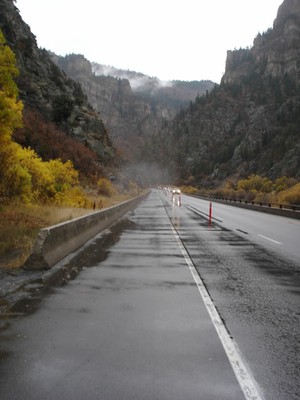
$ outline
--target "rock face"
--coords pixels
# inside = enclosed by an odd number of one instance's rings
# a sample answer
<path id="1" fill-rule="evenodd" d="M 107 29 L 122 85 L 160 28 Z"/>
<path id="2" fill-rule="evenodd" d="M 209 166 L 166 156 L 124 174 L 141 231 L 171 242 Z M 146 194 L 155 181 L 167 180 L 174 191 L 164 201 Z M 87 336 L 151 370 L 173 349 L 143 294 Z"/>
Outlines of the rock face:
<path id="1" fill-rule="evenodd" d="M 240 177 L 255 173 L 274 178 L 285 175 L 300 178 L 300 62 L 300 0 L 285 0 L 280 7 L 273 28 L 255 38 L 252 48 L 228 52 L 225 73 L 219 86 L 206 96 L 197 98 L 188 109 L 181 111 L 172 122 L 168 124 L 163 132 L 152 139 L 152 151 L 144 154 L 150 159 L 161 160 L 164 167 L 169 169 L 172 176 L 179 181 L 210 185 L 233 176 Z"/>
<path id="2" fill-rule="evenodd" d="M 62 58 L 39 49 L 29 27 L 23 22 L 12 0 L 0 0 L 0 25 L 9 45 L 15 53 L 20 71 L 18 82 L 21 98 L 27 108 L 37 110 L 47 120 L 53 122 L 68 135 L 96 152 L 103 166 L 117 159 L 108 131 L 129 159 L 143 158 L 161 165 L 173 179 L 182 182 L 208 185 L 235 176 L 244 176 L 255 173 L 274 178 L 284 175 L 300 178 L 300 172 L 300 0 L 283 0 L 272 28 L 255 38 L 251 49 L 228 51 L 225 73 L 219 86 L 209 82 L 160 82 L 155 78 L 129 71 L 122 71 L 91 63 L 81 55 L 72 55 Z"/>
<path id="3" fill-rule="evenodd" d="M 99 64 L 91 63 L 81 55 L 72 54 L 65 57 L 61 57 L 51 54 L 53 60 L 67 75 L 81 84 L 93 108 L 98 111 L 118 147 L 123 151 L 128 158 L 133 159 L 139 158 L 142 146 L 147 138 L 159 131 L 164 123 L 172 119 L 180 108 L 187 106 L 197 95 L 211 90 L 214 85 L 212 81 L 190 82 L 162 82 L 155 78 L 151 78 L 143 74 L 130 71 L 118 70 L 112 67 L 107 67 Z"/>
<path id="4" fill-rule="evenodd" d="M 111 163 L 115 158 L 115 151 L 106 129 L 100 117 L 90 105 L 80 85 L 66 76 L 64 72 L 53 63 L 47 51 L 38 48 L 35 37 L 31 32 L 29 27 L 22 19 L 12 0 L 0 0 L 1 11 L 0 16 L 0 26 L 5 36 L 7 43 L 15 54 L 20 74 L 17 81 L 20 93 L 20 97 L 27 109 L 38 111 L 47 121 L 55 123 L 61 130 L 97 153 L 102 164 Z"/>
<path id="5" fill-rule="evenodd" d="M 286 0 L 279 8 L 277 16 L 274 22 L 273 27 L 263 34 L 258 34 L 254 40 L 252 49 L 245 49 L 234 51 L 227 51 L 226 71 L 222 81 L 227 84 L 240 82 L 246 74 L 249 75 L 249 69 L 265 77 L 270 76 L 277 77 L 281 77 L 285 74 L 292 75 L 299 82 L 300 78 L 299 73 L 300 33 L 300 2 L 296 0 Z"/>

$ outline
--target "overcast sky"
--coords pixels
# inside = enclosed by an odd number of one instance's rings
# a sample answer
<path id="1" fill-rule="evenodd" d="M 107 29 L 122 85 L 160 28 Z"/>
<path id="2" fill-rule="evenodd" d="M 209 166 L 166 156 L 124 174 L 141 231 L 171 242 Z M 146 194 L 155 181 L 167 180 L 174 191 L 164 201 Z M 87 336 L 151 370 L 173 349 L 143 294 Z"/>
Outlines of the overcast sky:
<path id="1" fill-rule="evenodd" d="M 252 46 L 254 37 L 272 27 L 282 0 L 120 0 L 17 0 L 16 4 L 24 20 L 31 28 L 37 39 L 38 45 L 59 55 L 74 53 L 82 54 L 90 61 L 139 72 L 165 80 L 185 80 L 189 81 L 207 79 L 219 83 L 225 69 L 226 51 L 242 47 Z"/>

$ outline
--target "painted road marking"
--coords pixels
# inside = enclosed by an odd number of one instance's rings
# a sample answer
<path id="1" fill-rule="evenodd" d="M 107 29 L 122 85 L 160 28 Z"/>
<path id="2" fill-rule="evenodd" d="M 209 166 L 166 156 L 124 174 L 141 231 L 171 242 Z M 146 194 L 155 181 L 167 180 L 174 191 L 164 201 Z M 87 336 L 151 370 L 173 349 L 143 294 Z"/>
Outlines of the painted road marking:
<path id="1" fill-rule="evenodd" d="M 273 243 L 280 245 L 282 245 L 282 243 L 278 241 L 275 240 L 263 235 L 259 234 L 257 235 L 262 238 L 272 242 Z"/>
<path id="2" fill-rule="evenodd" d="M 183 243 L 174 227 L 172 226 L 173 232 L 194 280 L 215 328 L 217 332 L 239 384 L 244 394 L 246 400 L 263 400 L 263 398 L 259 391 L 258 387 L 255 381 L 242 358 L 237 346 L 226 329 L 218 312 L 214 305 L 212 300 L 191 259 Z"/>
<path id="3" fill-rule="evenodd" d="M 236 230 L 244 234 L 248 235 L 248 232 L 245 231 L 241 229 L 237 228 Z"/>

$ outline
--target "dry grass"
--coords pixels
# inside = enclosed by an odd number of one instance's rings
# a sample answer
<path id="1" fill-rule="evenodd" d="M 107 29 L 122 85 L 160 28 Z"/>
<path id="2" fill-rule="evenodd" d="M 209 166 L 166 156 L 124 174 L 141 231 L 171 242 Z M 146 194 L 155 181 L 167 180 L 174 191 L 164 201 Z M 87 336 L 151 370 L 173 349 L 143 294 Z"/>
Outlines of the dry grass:
<path id="1" fill-rule="evenodd" d="M 35 239 L 40 229 L 49 226 L 79 217 L 95 211 L 93 208 L 94 202 L 96 211 L 102 208 L 106 208 L 124 201 L 133 196 L 127 195 L 116 195 L 115 197 L 109 198 L 100 196 L 91 198 L 91 208 L 84 209 L 82 208 L 72 208 L 49 206 L 29 206 L 19 203 L 4 206 L 0 206 L 0 268 L 5 269 L 16 269 L 21 267 L 30 253 Z"/>

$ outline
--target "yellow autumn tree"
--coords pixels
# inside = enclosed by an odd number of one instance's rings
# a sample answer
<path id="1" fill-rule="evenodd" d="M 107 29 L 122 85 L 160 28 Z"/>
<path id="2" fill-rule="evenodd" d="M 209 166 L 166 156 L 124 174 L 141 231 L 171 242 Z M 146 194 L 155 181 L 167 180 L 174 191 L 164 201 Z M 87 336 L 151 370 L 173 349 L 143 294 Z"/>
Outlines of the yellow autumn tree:
<path id="1" fill-rule="evenodd" d="M 15 129 L 22 126 L 22 111 L 23 107 L 22 103 L 18 98 L 18 88 L 14 80 L 18 73 L 16 66 L 15 56 L 11 49 L 6 45 L 4 36 L 0 28 L 0 201 L 17 198 L 26 203 L 39 202 L 45 203 L 50 201 L 59 204 L 63 204 L 77 206 L 82 206 L 86 201 L 85 194 L 79 185 L 78 172 L 74 169 L 71 160 L 64 163 L 60 160 L 52 160 L 45 162 L 30 148 L 24 148 L 12 140 L 12 134 Z"/>
<path id="2" fill-rule="evenodd" d="M 12 189 L 12 179 L 15 179 L 15 184 L 20 186 L 25 185 L 30 181 L 30 177 L 21 167 L 17 165 L 15 156 L 17 149 L 17 145 L 11 141 L 11 137 L 14 130 L 22 125 L 22 102 L 18 100 L 18 89 L 14 79 L 18 75 L 18 71 L 14 54 L 10 48 L 6 44 L 4 36 L 0 29 L 0 197 L 4 197 L 9 196 Z"/>
<path id="3" fill-rule="evenodd" d="M 63 164 L 60 160 L 50 160 L 48 163 L 48 168 L 53 178 L 55 193 L 54 202 L 59 205 L 67 205 L 75 207 L 82 207 L 87 203 L 87 199 L 83 191 L 79 186 L 78 172 L 74 169 L 71 161 L 69 160 Z"/>
<path id="4" fill-rule="evenodd" d="M 3 34 L 0 28 L 0 139 L 2 144 L 4 140 L 10 140 L 13 130 L 22 125 L 22 110 L 23 106 L 21 101 L 18 100 L 18 89 L 14 79 L 18 74 L 18 70 L 16 67 L 16 63 L 15 56 L 11 49 L 7 45 Z"/>

